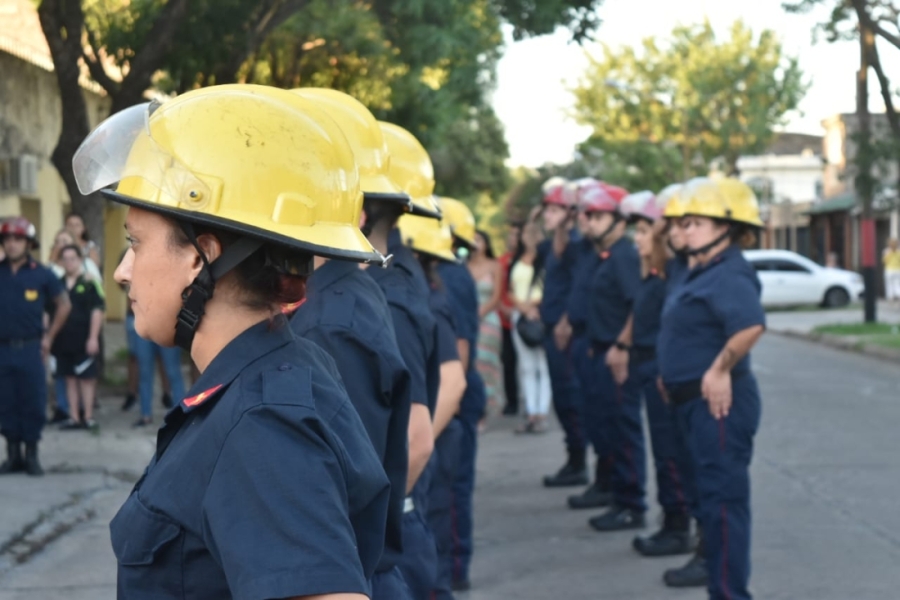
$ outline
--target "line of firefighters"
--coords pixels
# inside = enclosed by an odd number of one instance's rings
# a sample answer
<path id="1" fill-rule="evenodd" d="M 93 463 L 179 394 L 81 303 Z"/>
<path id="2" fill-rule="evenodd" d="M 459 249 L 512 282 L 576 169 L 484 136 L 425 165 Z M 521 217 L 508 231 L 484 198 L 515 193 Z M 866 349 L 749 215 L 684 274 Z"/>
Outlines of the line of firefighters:
<path id="1" fill-rule="evenodd" d="M 166 415 L 151 464 L 110 526 L 121 598 L 270 598 L 425 600 L 468 589 L 478 422 L 485 409 L 485 387 L 472 363 L 477 348 L 478 296 L 474 280 L 457 256 L 475 244 L 475 218 L 462 202 L 433 196 L 434 176 L 428 153 L 409 131 L 377 119 L 355 98 L 330 90 L 307 88 L 289 91 L 253 85 L 225 85 L 193 91 L 165 102 L 136 106 L 111 116 L 84 141 L 73 162 L 80 189 L 129 206 L 126 228 L 130 245 L 114 277 L 128 288 L 139 336 L 189 351 L 201 375 L 185 398 Z M 668 584 L 707 584 L 712 598 L 749 598 L 750 509 L 748 468 L 761 404 L 747 353 L 765 329 L 757 278 L 740 253 L 760 223 L 753 192 L 737 181 L 700 179 L 653 194 L 632 194 L 597 180 L 551 181 L 545 186 L 544 217 L 555 232 L 543 282 L 549 296 L 564 300 L 540 341 L 574 364 L 578 377 L 554 378 L 556 410 L 566 431 L 569 461 L 546 485 L 585 484 L 586 445 L 597 453 L 596 479 L 584 494 L 569 499 L 572 507 L 610 507 L 590 525 L 604 531 L 643 527 L 645 507 L 641 400 L 646 402 L 665 524 L 660 532 L 634 542 L 647 555 L 693 552 L 689 514 L 699 523 L 703 539 L 687 568 L 667 575 Z M 17 366 L 1 364 L 0 373 L 21 395 L 3 398 L 0 427 L 10 444 L 37 403 Z M 17 280 L 22 271 L 6 259 L 0 270 L 31 303 L 51 301 Z M 47 335 L 41 331 L 2 343 L 37 357 Z M 35 242 L 33 234 L 4 230 L 3 243 Z M 1 468 L 21 468 L 17 451 Z M 629 222 L 635 226 L 635 245 L 625 234 Z"/>

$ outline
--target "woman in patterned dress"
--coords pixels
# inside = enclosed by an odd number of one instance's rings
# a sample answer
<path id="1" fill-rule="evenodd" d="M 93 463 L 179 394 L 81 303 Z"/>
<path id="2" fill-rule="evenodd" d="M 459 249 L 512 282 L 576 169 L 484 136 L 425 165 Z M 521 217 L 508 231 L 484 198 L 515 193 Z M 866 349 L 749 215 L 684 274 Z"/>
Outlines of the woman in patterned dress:
<path id="1" fill-rule="evenodd" d="M 476 282 L 479 295 L 479 309 L 480 325 L 476 366 L 485 383 L 489 407 L 496 409 L 504 404 L 500 353 L 502 340 L 499 315 L 497 311 L 500 302 L 501 266 L 495 258 L 489 237 L 484 231 L 479 230 L 476 234 L 476 247 L 469 258 L 468 266 L 472 275 Z"/>

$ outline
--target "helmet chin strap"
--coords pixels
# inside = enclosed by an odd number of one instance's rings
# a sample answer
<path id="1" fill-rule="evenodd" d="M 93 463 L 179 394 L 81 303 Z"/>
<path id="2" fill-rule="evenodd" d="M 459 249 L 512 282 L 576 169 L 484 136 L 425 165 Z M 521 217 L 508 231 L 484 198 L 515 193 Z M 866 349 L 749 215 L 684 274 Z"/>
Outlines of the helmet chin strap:
<path id="1" fill-rule="evenodd" d="M 670 239 L 666 239 L 666 244 L 671 252 L 677 256 L 688 256 L 688 250 L 684 247 L 679 249 L 674 247 Z"/>
<path id="2" fill-rule="evenodd" d="M 201 271 L 189 287 L 182 292 L 182 307 L 178 315 L 175 330 L 175 344 L 190 353 L 193 340 L 205 311 L 205 305 L 212 298 L 216 281 L 246 259 L 263 245 L 262 241 L 254 238 L 242 237 L 223 251 L 219 258 L 210 263 L 198 242 L 192 223 L 182 221 L 178 223 L 199 254 L 203 263 Z"/>
<path id="3" fill-rule="evenodd" d="M 692 249 L 688 248 L 685 250 L 686 255 L 691 257 L 701 255 L 706 253 L 730 237 L 734 231 L 734 225 L 729 224 L 729 225 L 725 232 L 711 242 L 697 249 Z"/>
<path id="4" fill-rule="evenodd" d="M 599 235 L 592 237 L 592 241 L 596 244 L 602 244 L 603 242 L 620 222 L 621 218 L 618 214 L 614 213 L 610 213 L 613 215 L 613 221 L 607 228 L 604 232 Z"/>

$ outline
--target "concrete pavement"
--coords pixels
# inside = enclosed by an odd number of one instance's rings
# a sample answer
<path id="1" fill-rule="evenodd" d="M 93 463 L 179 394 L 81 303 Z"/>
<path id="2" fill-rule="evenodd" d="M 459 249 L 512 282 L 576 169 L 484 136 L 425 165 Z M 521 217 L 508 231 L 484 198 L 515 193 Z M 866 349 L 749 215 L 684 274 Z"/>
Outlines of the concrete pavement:
<path id="1" fill-rule="evenodd" d="M 767 311 L 767 324 L 770 331 L 798 334 L 807 334 L 817 327 L 824 325 L 852 323 L 861 323 L 865 317 L 862 305 L 854 305 L 847 308 L 835 309 Z M 879 301 L 877 308 L 877 321 L 888 323 L 900 323 L 900 305 Z"/>
<path id="2" fill-rule="evenodd" d="M 896 430 L 900 419 L 900 374 L 893 364 L 770 334 L 763 341 L 754 358 L 765 401 L 753 470 L 755 539 L 753 587 L 759 599 L 871 600 L 897 597 L 900 582 L 900 513 L 896 509 L 900 488 Z M 460 600 L 606 600 L 697 599 L 706 597 L 701 590 L 666 590 L 658 579 L 666 567 L 681 564 L 684 559 L 640 559 L 630 548 L 631 534 L 598 534 L 585 523 L 592 514 L 564 509 L 567 491 L 540 488 L 540 477 L 557 469 L 563 456 L 559 431 L 542 436 L 513 436 L 511 419 L 497 419 L 481 437 L 476 498 L 476 554 L 472 569 L 473 592 L 459 595 Z M 115 562 L 109 545 L 107 525 L 153 452 L 152 432 L 135 432 L 127 426 L 135 415 L 122 416 L 116 397 L 105 400 L 100 435 L 48 431 L 44 459 L 54 472 L 42 479 L 13 476 L 0 478 L 0 600 L 110 600 L 115 597 Z M 654 507 L 649 520 L 655 525 L 659 510 Z"/>

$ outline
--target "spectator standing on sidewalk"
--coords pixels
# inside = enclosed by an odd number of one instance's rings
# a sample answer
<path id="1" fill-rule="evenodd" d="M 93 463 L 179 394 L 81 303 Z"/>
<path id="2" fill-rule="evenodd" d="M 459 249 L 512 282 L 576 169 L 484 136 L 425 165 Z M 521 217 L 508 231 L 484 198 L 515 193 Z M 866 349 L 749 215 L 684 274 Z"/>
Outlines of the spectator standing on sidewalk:
<path id="1" fill-rule="evenodd" d="M 893 302 L 900 301 L 900 250 L 897 238 L 891 238 L 889 242 L 888 247 L 884 250 L 882 258 L 884 269 L 885 290 L 887 300 Z"/>
<path id="2" fill-rule="evenodd" d="M 27 219 L 17 217 L 4 222 L 0 228 L 0 240 L 6 257 L 0 264 L 0 387 L 4 392 L 0 397 L 0 432 L 7 440 L 7 458 L 0 466 L 0 475 L 26 470 L 30 476 L 44 474 L 38 459 L 38 443 L 46 417 L 46 376 L 44 363 L 53 341 L 69 314 L 71 307 L 68 297 L 57 278 L 31 256 L 30 251 L 38 248 L 35 228 Z M 51 303 L 56 303 L 56 311 L 48 329 L 44 330 L 44 314 Z M 21 451 L 23 442 L 25 447 L 24 459 Z"/>
<path id="3" fill-rule="evenodd" d="M 65 222 L 65 228 L 74 238 L 76 243 L 82 251 L 82 255 L 85 259 L 89 259 L 94 265 L 99 267 L 101 263 L 101 259 L 99 246 L 91 239 L 90 233 L 86 228 L 83 217 L 78 213 L 73 212 L 67 215 Z M 98 268 L 97 279 L 102 281 Z"/>
<path id="4" fill-rule="evenodd" d="M 59 258 L 64 268 L 64 273 L 60 280 L 68 293 L 72 308 L 68 318 L 53 343 L 52 353 L 56 360 L 57 377 L 65 377 L 66 395 L 69 405 L 69 420 L 62 424 L 61 429 L 68 430 L 87 428 L 94 429 L 98 426 L 93 418 L 93 410 L 95 401 L 98 375 L 98 357 L 100 350 L 100 332 L 104 318 L 105 304 L 103 292 L 99 281 L 84 272 L 81 248 L 74 244 L 61 248 Z"/>

